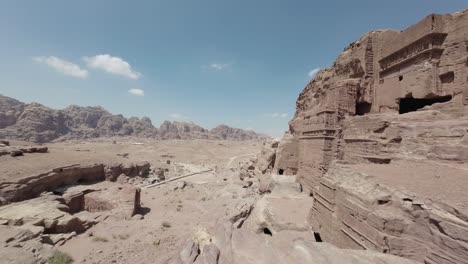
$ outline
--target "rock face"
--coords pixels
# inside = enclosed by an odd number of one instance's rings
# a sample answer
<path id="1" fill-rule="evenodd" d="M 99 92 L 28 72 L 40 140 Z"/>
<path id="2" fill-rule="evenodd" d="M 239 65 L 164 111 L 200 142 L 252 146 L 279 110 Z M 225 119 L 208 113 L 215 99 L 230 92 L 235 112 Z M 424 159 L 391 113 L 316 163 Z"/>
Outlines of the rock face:
<path id="1" fill-rule="evenodd" d="M 345 148 L 352 148 L 356 159 L 367 160 L 372 159 L 377 160 L 386 158 L 377 155 L 385 148 L 398 148 L 401 140 L 397 129 L 388 128 L 392 121 L 399 118 L 398 114 L 413 112 L 420 109 L 437 109 L 440 113 L 440 118 L 464 119 L 467 113 L 468 97 L 467 65 L 468 41 L 466 30 L 468 23 L 468 12 L 464 11 L 450 15 L 430 15 L 418 23 L 402 31 L 382 30 L 368 33 L 347 47 L 334 63 L 333 67 L 321 70 L 302 92 L 297 101 L 297 110 L 294 118 L 291 122 L 291 130 L 299 142 L 298 153 L 299 174 L 306 186 L 312 189 L 334 159 L 342 159 L 347 152 Z M 370 116 L 381 113 L 380 121 L 376 125 L 356 116 Z M 361 134 L 361 138 L 355 138 L 359 129 L 372 132 Z M 389 136 L 389 130 L 395 132 Z"/>
<path id="2" fill-rule="evenodd" d="M 468 242 L 463 234 L 468 232 L 468 212 L 457 205 L 432 202 L 427 195 L 422 195 L 424 188 L 433 188 L 433 194 L 440 190 L 437 171 L 424 169 L 430 166 L 438 168 L 453 168 L 454 174 L 466 175 L 468 148 L 468 9 L 453 14 L 445 15 L 430 15 L 414 25 L 402 31 L 384 30 L 369 32 L 348 46 L 338 57 L 332 67 L 321 70 L 300 94 L 296 104 L 296 114 L 290 122 L 290 133 L 277 151 L 274 171 L 289 174 L 296 174 L 304 189 L 314 196 L 310 219 L 312 229 L 326 241 L 343 248 L 368 249 L 402 256 L 426 263 L 468 263 Z M 420 184 L 414 184 L 399 167 L 390 165 L 397 160 L 404 167 L 412 167 L 417 162 L 424 179 Z M 379 166 L 370 177 L 351 167 L 361 164 L 360 168 Z M 399 179 L 416 194 L 401 191 L 396 187 Z M 374 176 L 388 185 L 375 181 Z"/>
<path id="3" fill-rule="evenodd" d="M 274 172 L 281 175 L 296 175 L 298 166 L 297 155 L 298 155 L 297 150 L 298 150 L 297 141 L 291 133 L 287 132 L 283 137 L 277 148 L 276 153 L 276 157 L 274 167 L 276 171 Z"/>
<path id="4" fill-rule="evenodd" d="M 9 202 L 16 202 L 21 201 L 39 196 L 42 192 L 53 191 L 62 186 L 76 184 L 80 182 L 95 182 L 105 180 L 104 167 L 101 163 L 96 165 L 92 165 L 84 166 L 74 165 L 66 167 L 57 168 L 51 171 L 27 177 L 22 178 L 15 182 L 4 182 L 0 183 L 0 197 L 2 197 Z"/>
<path id="5" fill-rule="evenodd" d="M 80 139 L 117 136 L 133 136 L 160 139 L 209 139 L 232 140 L 256 140 L 268 137 L 254 132 L 233 128 L 223 125 L 209 130 L 192 123 L 164 121 L 158 130 L 148 117 L 139 118 L 135 117 L 127 118 L 121 115 L 113 115 L 101 107 L 82 107 L 73 105 L 61 110 L 55 110 L 37 103 L 26 104 L 14 99 L 0 95 L 0 138 L 25 140 L 39 143 L 48 142 L 54 140 Z"/>
<path id="6" fill-rule="evenodd" d="M 148 161 L 136 164 L 131 163 L 127 164 L 116 164 L 106 165 L 102 164 L 84 165 L 79 164 L 63 167 L 56 168 L 50 171 L 27 177 L 21 178 L 13 182 L 6 181 L 0 182 L 0 199 L 9 202 L 17 202 L 37 197 L 44 192 L 55 192 L 60 188 L 67 186 L 71 186 L 84 183 L 94 183 L 106 180 L 111 182 L 115 182 L 119 176 L 131 178 L 138 177 L 146 178 L 151 170 Z"/>
<path id="7" fill-rule="evenodd" d="M 213 139 L 209 134 L 207 129 L 201 127 L 193 123 L 183 122 L 178 122 L 176 121 L 172 122 L 168 121 L 164 121 L 161 125 L 159 130 L 162 138 L 167 139 L 189 139 L 194 138 Z"/>
<path id="8" fill-rule="evenodd" d="M 249 140 L 254 139 L 258 137 L 258 134 L 251 130 L 245 130 L 231 127 L 224 125 L 220 125 L 210 130 L 210 134 L 212 134 L 216 139 L 231 140 Z M 266 139 L 265 135 L 263 138 Z"/>
<path id="9" fill-rule="evenodd" d="M 326 175 L 322 179 L 314 199 L 314 205 L 311 211 L 310 222 L 315 231 L 319 232 L 323 240 L 344 248 L 361 249 L 367 249 L 401 256 L 425 263 L 468 263 L 467 241 L 465 235 L 468 231 L 468 217 L 454 207 L 390 187 L 378 184 L 367 176 L 339 165 L 331 166 Z"/>
<path id="10" fill-rule="evenodd" d="M 48 263 L 47 259 L 51 256 L 53 247 L 63 245 L 66 241 L 108 218 L 129 220 L 141 211 L 141 189 L 136 187 L 109 181 L 105 181 L 108 171 L 119 171 L 126 177 L 134 177 L 146 175 L 150 168 L 148 163 L 143 163 L 139 165 L 117 165 L 111 166 L 97 165 L 83 166 L 77 165 L 58 168 L 46 173 L 20 179 L 15 182 L 0 182 L 0 246 L 6 250 L 2 250 L 2 260 L 12 263 Z M 20 257 L 14 257 L 17 253 Z"/>
<path id="11" fill-rule="evenodd" d="M 292 189 L 285 193 L 285 189 L 291 184 L 287 181 L 295 176 L 281 176 L 277 183 L 277 188 L 270 194 L 264 196 L 254 204 L 249 204 L 245 206 L 236 206 L 235 211 L 239 217 L 232 217 L 231 213 L 226 214 L 230 219 L 219 219 L 213 229 L 208 233 L 202 235 L 196 234 L 182 249 L 175 263 L 208 263 L 212 264 L 263 263 L 267 264 L 274 263 L 315 263 L 319 264 L 348 263 L 415 264 L 419 262 L 386 254 L 365 250 L 346 250 L 340 249 L 328 243 L 319 243 L 307 224 L 307 208 L 312 202 L 312 198 L 305 194 Z M 197 241 L 206 241 L 201 244 Z"/>
<path id="12" fill-rule="evenodd" d="M 266 173 L 267 171 L 271 171 L 275 163 L 276 157 L 276 152 L 279 142 L 275 141 L 271 142 L 265 142 L 262 148 L 261 152 L 257 158 L 257 166 L 259 170 L 263 173 Z"/>

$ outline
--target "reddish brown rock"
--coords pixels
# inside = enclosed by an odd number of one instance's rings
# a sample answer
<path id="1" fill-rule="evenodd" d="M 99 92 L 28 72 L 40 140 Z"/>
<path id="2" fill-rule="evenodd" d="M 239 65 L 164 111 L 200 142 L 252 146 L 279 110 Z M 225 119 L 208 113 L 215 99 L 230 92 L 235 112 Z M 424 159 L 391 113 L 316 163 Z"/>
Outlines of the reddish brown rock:
<path id="1" fill-rule="evenodd" d="M 368 249 L 394 254 L 427 263 L 468 263 L 468 241 L 457 234 L 466 234 L 468 225 L 466 195 L 456 187 L 468 184 L 466 177 L 468 150 L 466 143 L 468 134 L 468 15 L 468 9 L 453 14 L 428 16 L 416 24 L 403 30 L 380 30 L 369 32 L 345 48 L 330 68 L 322 69 L 300 94 L 296 104 L 296 114 L 289 124 L 291 136 L 287 136 L 276 154 L 275 173 L 296 174 L 305 191 L 314 196 L 310 219 L 312 228 L 325 240 L 344 248 Z M 415 193 L 410 196 L 402 187 Z M 366 170 L 372 175 L 361 175 Z"/>

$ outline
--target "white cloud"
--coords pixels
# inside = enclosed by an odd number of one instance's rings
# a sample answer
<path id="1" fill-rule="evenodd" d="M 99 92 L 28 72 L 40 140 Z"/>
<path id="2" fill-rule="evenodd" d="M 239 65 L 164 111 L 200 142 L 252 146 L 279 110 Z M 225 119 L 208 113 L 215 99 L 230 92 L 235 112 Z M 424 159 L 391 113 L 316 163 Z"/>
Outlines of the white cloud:
<path id="1" fill-rule="evenodd" d="M 133 70 L 130 64 L 124 60 L 118 57 L 114 57 L 110 55 L 106 54 L 97 55 L 92 57 L 85 57 L 83 58 L 89 68 L 95 69 L 99 69 L 111 74 L 119 75 L 127 77 L 132 79 L 136 79 L 141 78 L 142 74 L 138 72 Z"/>
<path id="2" fill-rule="evenodd" d="M 222 70 L 229 67 L 231 65 L 229 64 L 224 64 L 216 63 L 212 63 L 211 65 L 210 63 L 210 68 L 218 70 Z"/>
<path id="3" fill-rule="evenodd" d="M 140 89 L 132 89 L 128 90 L 129 93 L 133 95 L 140 96 L 144 96 L 144 90 Z"/>
<path id="4" fill-rule="evenodd" d="M 269 117 L 270 118 L 287 118 L 289 115 L 286 113 L 274 113 L 270 114 L 266 114 L 265 116 Z"/>
<path id="5" fill-rule="evenodd" d="M 320 68 L 313 68 L 315 69 L 310 70 L 308 74 L 308 75 L 310 78 L 314 78 L 316 74 L 320 71 Z"/>
<path id="6" fill-rule="evenodd" d="M 75 64 L 59 58 L 52 56 L 46 57 L 42 56 L 40 57 L 35 57 L 32 59 L 36 62 L 45 64 L 57 71 L 65 75 L 71 76 L 84 79 L 88 77 L 88 71 L 80 68 L 79 66 Z"/>
<path id="7" fill-rule="evenodd" d="M 185 120 L 189 119 L 189 117 L 178 113 L 172 113 L 174 114 L 170 114 L 169 117 L 173 119 L 180 120 Z"/>

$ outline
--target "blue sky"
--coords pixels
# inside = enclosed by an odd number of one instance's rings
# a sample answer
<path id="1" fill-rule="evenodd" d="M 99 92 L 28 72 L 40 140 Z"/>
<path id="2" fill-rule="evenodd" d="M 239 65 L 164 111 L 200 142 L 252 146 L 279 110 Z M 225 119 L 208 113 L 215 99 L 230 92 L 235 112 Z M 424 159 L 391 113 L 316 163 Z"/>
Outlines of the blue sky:
<path id="1" fill-rule="evenodd" d="M 345 46 L 358 38 L 367 31 L 386 28 L 401 29 L 416 22 L 431 13 L 449 13 L 468 7 L 467 0 L 435 0 L 355 1 L 267 0 L 159 0 L 147 1 L 85 0 L 76 1 L 50 0 L 6 0 L 0 2 L 0 93 L 27 102 L 35 101 L 56 108 L 63 108 L 70 104 L 87 105 L 100 105 L 114 113 L 121 113 L 127 116 L 149 116 L 157 126 L 164 120 L 192 121 L 208 128 L 221 123 L 236 127 L 247 128 L 277 136 L 288 128 L 288 122 L 294 114 L 297 96 L 310 79 L 309 73 L 315 69 L 330 66 Z"/>

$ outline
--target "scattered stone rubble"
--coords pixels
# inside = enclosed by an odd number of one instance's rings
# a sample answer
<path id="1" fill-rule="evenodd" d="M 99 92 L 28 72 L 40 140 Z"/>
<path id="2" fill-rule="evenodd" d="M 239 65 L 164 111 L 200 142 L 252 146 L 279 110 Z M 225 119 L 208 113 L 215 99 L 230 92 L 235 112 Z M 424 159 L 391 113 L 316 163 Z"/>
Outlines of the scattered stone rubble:
<path id="1" fill-rule="evenodd" d="M 28 147 L 21 146 L 23 147 L 10 146 L 10 142 L 9 141 L 1 140 L 0 143 L 0 156 L 7 155 L 14 157 L 22 156 L 26 153 L 47 153 L 48 151 L 48 147 L 42 146 L 33 147 L 27 146 Z"/>
<path id="2" fill-rule="evenodd" d="M 47 259 L 53 252 L 54 246 L 59 246 L 78 234 L 82 233 L 94 225 L 109 217 L 120 219 L 131 219 L 141 211 L 140 196 L 140 188 L 127 184 L 121 184 L 115 181 L 122 178 L 147 178 L 151 170 L 149 162 L 138 164 L 91 165 L 85 166 L 79 165 L 57 168 L 49 172 L 23 178 L 15 182 L 0 182 L 0 198 L 2 202 L 0 209 L 0 233 L 3 245 L 12 254 L 27 254 L 33 261 L 23 263 L 45 263 Z M 11 255 L 2 253 L 2 257 L 14 259 L 18 263 L 19 259 Z"/>

